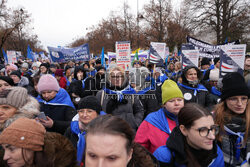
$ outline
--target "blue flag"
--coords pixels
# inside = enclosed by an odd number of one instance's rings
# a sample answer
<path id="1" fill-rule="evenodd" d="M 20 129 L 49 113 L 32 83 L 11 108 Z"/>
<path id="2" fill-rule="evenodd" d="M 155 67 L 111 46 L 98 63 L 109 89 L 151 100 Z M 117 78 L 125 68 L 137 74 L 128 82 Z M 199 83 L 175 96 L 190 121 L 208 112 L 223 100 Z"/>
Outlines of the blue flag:
<path id="1" fill-rule="evenodd" d="M 8 58 L 6 53 L 5 52 L 3 48 L 2 47 L 2 52 L 4 57 L 5 63 L 6 64 L 8 64 Z"/>
<path id="2" fill-rule="evenodd" d="M 33 53 L 29 45 L 28 44 L 27 51 L 27 58 L 32 60 L 32 62 L 34 62 L 34 58 Z"/>
<path id="3" fill-rule="evenodd" d="M 104 47 L 102 48 L 101 59 L 101 63 L 102 67 L 105 67 L 106 69 L 106 63 L 104 53 Z"/>

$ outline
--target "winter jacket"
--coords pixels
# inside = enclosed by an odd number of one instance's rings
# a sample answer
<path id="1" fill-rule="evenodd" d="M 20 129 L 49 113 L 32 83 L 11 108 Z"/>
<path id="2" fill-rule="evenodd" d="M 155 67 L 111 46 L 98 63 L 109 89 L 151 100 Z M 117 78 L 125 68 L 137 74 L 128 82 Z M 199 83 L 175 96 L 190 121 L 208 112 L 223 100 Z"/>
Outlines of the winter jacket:
<path id="1" fill-rule="evenodd" d="M 170 119 L 167 115 L 166 109 L 162 108 L 157 111 L 149 114 L 139 127 L 136 134 L 135 138 L 135 142 L 139 143 L 152 153 L 159 147 L 165 145 L 168 138 L 171 132 L 174 128 L 176 124 L 175 120 Z M 173 114 L 171 116 L 176 118 Z"/>
<path id="2" fill-rule="evenodd" d="M 40 104 L 40 111 L 44 112 L 46 116 L 50 117 L 54 122 L 53 126 L 51 128 L 47 128 L 48 131 L 53 132 L 57 132 L 63 134 L 70 124 L 70 123 L 76 112 L 75 108 L 68 94 L 65 89 L 60 88 L 59 92 L 56 94 L 55 98 L 47 102 L 41 98 L 40 94 L 37 98 Z"/>
<path id="3" fill-rule="evenodd" d="M 103 111 L 107 113 L 107 114 L 111 114 L 115 116 L 117 116 L 123 119 L 129 123 L 132 128 L 136 131 L 143 119 L 144 113 L 144 109 L 142 104 L 140 100 L 134 97 L 135 92 L 135 90 L 133 94 L 122 94 L 123 98 L 121 101 L 118 99 L 118 95 L 114 94 L 110 94 L 103 90 L 99 90 L 96 96 L 100 102 L 102 106 Z M 125 89 L 130 89 L 128 85 Z M 112 87 L 111 90 L 113 90 Z"/>
<path id="4" fill-rule="evenodd" d="M 65 77 L 61 77 L 59 81 L 59 86 L 64 89 L 66 89 L 67 85 L 67 81 Z"/>
<path id="5" fill-rule="evenodd" d="M 187 156 L 185 151 L 186 147 L 189 147 L 189 150 L 191 154 L 195 157 L 200 166 L 217 167 L 224 167 L 224 163 L 223 154 L 221 150 L 216 144 L 214 141 L 214 147 L 210 150 L 197 150 L 188 146 L 188 145 L 185 138 L 182 134 L 178 126 L 172 132 L 168 140 L 167 141 L 166 145 L 159 147 L 153 154 L 160 162 L 161 167 L 185 167 L 187 164 Z"/>

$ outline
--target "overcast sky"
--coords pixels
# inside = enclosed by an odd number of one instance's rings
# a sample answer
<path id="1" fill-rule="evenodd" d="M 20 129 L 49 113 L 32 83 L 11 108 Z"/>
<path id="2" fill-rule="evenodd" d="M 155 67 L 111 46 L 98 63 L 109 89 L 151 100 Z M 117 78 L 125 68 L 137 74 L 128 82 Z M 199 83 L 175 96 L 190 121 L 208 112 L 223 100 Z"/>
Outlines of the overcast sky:
<path id="1" fill-rule="evenodd" d="M 132 12 L 136 15 L 137 7 L 137 0 L 14 0 L 8 0 L 8 7 L 17 8 L 25 8 L 32 16 L 33 21 L 32 25 L 34 28 L 34 33 L 37 34 L 40 41 L 44 48 L 51 46 L 55 47 L 60 46 L 65 46 L 74 41 L 72 40 L 83 36 L 87 33 L 86 28 L 93 26 L 91 25 L 96 25 L 103 19 L 107 18 L 111 11 L 119 11 L 122 7 L 124 1 L 128 3 L 131 8 Z M 144 4 L 149 2 L 149 0 L 138 0 L 139 4 L 139 11 L 142 9 Z M 172 4 L 176 4 L 181 0 L 173 0 Z"/>

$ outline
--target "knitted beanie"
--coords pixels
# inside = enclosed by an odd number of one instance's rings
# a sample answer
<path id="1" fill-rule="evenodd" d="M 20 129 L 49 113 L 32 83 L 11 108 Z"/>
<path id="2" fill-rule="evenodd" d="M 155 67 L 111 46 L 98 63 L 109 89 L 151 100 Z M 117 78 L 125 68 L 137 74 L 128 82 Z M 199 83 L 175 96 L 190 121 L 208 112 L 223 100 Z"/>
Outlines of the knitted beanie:
<path id="1" fill-rule="evenodd" d="M 0 80 L 2 80 L 8 83 L 9 85 L 14 86 L 14 84 L 13 79 L 7 76 L 0 76 Z"/>
<path id="2" fill-rule="evenodd" d="M 102 109 L 101 105 L 97 98 L 94 96 L 87 96 L 83 98 L 83 100 L 82 98 L 78 104 L 78 109 L 91 109 L 97 112 L 98 116 L 100 113 L 100 112 Z"/>
<path id="3" fill-rule="evenodd" d="M 6 68 L 7 73 L 9 70 L 10 70 L 15 71 L 13 70 L 18 70 L 18 67 L 17 66 L 13 64 L 9 64 Z"/>
<path id="4" fill-rule="evenodd" d="M 9 74 L 11 75 L 15 75 L 19 77 L 21 80 L 21 73 L 18 71 L 13 71 Z"/>
<path id="5" fill-rule="evenodd" d="M 28 63 L 24 63 L 20 66 L 23 68 L 24 68 L 28 69 L 29 67 Z"/>
<path id="6" fill-rule="evenodd" d="M 9 144 L 18 147 L 26 149 L 29 149 L 33 151 L 42 151 L 43 149 L 44 142 L 44 138 L 46 131 L 44 127 L 39 123 L 32 119 L 24 118 L 20 118 L 15 121 L 1 133 L 0 138 L 0 144 Z"/>
<path id="7" fill-rule="evenodd" d="M 63 74 L 64 70 L 62 69 L 56 69 L 55 76 L 59 76 L 63 77 Z"/>
<path id="8" fill-rule="evenodd" d="M 59 91 L 60 87 L 55 77 L 54 77 L 50 74 L 45 74 L 44 76 L 43 74 L 39 80 L 38 85 L 37 83 L 38 92 L 41 93 L 42 91 L 46 91 L 50 90 Z"/>
<path id="9" fill-rule="evenodd" d="M 14 107 L 17 108 L 17 109 L 22 107 L 27 103 L 29 95 L 28 94 L 27 89 L 26 89 L 22 87 L 13 87 L 4 90 L 0 92 L 0 105 L 6 104 Z"/>
<path id="10" fill-rule="evenodd" d="M 219 69 L 212 69 L 214 70 L 210 70 L 209 77 L 210 81 L 218 81 L 219 79 Z"/>
<path id="11" fill-rule="evenodd" d="M 161 88 L 162 90 L 162 104 L 164 104 L 168 101 L 174 98 L 184 98 L 183 95 L 182 91 L 179 88 L 177 84 L 173 81 L 169 79 L 167 80 L 166 80 L 163 84 Z"/>
<path id="12" fill-rule="evenodd" d="M 33 64 L 32 62 L 32 67 L 38 67 L 39 69 L 40 66 L 38 62 L 34 62 Z"/>
<path id="13" fill-rule="evenodd" d="M 245 95 L 249 97 L 249 90 L 245 82 L 245 80 L 243 76 L 240 73 L 236 72 L 232 72 L 234 73 L 230 73 L 224 76 L 222 82 L 223 85 L 222 90 L 221 100 L 223 101 L 228 98 L 234 96 L 236 96 Z"/>

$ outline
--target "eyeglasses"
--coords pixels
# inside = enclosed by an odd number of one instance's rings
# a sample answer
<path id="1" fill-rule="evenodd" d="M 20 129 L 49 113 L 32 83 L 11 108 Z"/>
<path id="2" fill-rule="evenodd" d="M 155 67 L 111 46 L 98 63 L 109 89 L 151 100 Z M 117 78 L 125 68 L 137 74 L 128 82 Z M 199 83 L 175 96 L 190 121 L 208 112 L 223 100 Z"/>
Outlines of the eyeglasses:
<path id="1" fill-rule="evenodd" d="M 200 131 L 199 132 L 199 135 L 202 137 L 207 137 L 209 135 L 210 131 L 211 131 L 213 135 L 217 135 L 219 132 L 219 126 L 217 125 L 212 125 L 210 129 L 206 127 L 202 127 L 194 130 Z"/>
<path id="2" fill-rule="evenodd" d="M 88 114 L 88 115 L 92 113 L 93 112 L 97 112 L 91 109 L 79 109 L 81 110 L 77 110 L 77 112 L 84 113 Z"/>
<path id="3" fill-rule="evenodd" d="M 235 104 L 239 103 L 240 100 L 242 104 L 246 104 L 248 101 L 248 97 L 231 97 L 227 99 L 230 100 L 228 101 Z"/>

